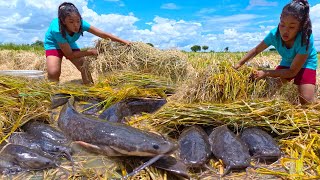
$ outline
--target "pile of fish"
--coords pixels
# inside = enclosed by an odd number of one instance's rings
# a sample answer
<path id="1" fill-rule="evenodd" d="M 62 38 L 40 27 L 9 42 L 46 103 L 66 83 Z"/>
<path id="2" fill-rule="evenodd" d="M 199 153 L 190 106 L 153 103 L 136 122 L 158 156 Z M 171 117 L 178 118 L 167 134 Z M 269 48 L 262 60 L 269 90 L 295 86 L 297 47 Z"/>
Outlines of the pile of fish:
<path id="1" fill-rule="evenodd" d="M 240 137 L 235 134 L 225 126 L 221 126 L 214 129 L 208 136 L 204 130 L 197 126 L 191 126 L 183 131 L 179 139 L 179 147 L 180 151 L 179 156 L 187 166 L 192 167 L 201 167 L 207 162 L 212 154 L 217 159 L 221 159 L 226 168 L 225 172 L 222 176 L 226 175 L 231 170 L 240 170 L 251 166 L 250 163 L 251 159 L 256 158 L 271 161 L 276 161 L 281 155 L 280 148 L 271 136 L 266 132 L 258 128 L 253 127 L 244 129 Z"/>
<path id="2" fill-rule="evenodd" d="M 72 161 L 71 152 L 72 154 L 71 148 L 67 146 L 68 141 L 64 134 L 47 124 L 35 121 L 30 121 L 22 127 L 23 132 L 13 132 L 8 139 L 8 143 L 1 149 L 0 154 L 0 173 L 5 174 L 15 174 L 19 172 L 34 170 L 40 170 L 58 167 L 60 163 L 60 157 L 64 157 L 71 161 Z"/>
<path id="3" fill-rule="evenodd" d="M 241 170 L 251 166 L 250 161 L 255 158 L 271 161 L 275 161 L 282 155 L 279 147 L 272 137 L 266 132 L 257 128 L 247 128 L 242 131 L 241 135 L 237 136 L 225 126 L 217 127 L 209 132 L 204 131 L 200 126 L 193 126 L 185 128 L 177 140 L 175 140 L 150 132 L 134 128 L 124 123 L 127 117 L 138 115 L 145 113 L 152 113 L 156 111 L 166 103 L 166 99 L 132 98 L 118 102 L 101 113 L 103 106 L 99 100 L 94 100 L 82 107 L 82 112 L 77 111 L 75 105 L 75 99 L 67 94 L 58 94 L 52 98 L 52 108 L 64 105 L 60 112 L 58 119 L 58 126 L 61 132 L 45 124 L 38 122 L 30 122 L 23 126 L 24 132 L 17 132 L 12 134 L 8 140 L 8 144 L 1 149 L 0 156 L 0 169 L 3 174 L 13 174 L 21 171 L 30 170 L 40 170 L 59 166 L 59 158 L 63 157 L 73 162 L 71 155 L 72 153 L 71 148 L 66 145 L 71 141 L 79 145 L 88 151 L 109 156 L 133 156 L 138 158 L 143 164 L 132 172 L 127 177 L 136 173 L 149 165 L 168 171 L 189 179 L 188 169 L 203 168 L 210 158 L 214 157 L 221 160 L 226 167 L 225 175 L 232 170 Z"/>

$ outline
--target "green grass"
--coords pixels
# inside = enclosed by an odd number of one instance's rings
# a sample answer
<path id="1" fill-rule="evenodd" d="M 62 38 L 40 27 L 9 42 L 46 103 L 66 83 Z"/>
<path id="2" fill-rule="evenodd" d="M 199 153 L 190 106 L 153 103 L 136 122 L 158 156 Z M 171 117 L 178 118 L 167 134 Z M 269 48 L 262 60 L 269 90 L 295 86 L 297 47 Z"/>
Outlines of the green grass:
<path id="1" fill-rule="evenodd" d="M 6 43 L 2 44 L 0 44 L 0 50 L 20 50 L 31 51 L 35 51 L 39 52 L 40 51 L 44 51 L 44 47 L 40 45 L 36 45 L 22 44 Z"/>

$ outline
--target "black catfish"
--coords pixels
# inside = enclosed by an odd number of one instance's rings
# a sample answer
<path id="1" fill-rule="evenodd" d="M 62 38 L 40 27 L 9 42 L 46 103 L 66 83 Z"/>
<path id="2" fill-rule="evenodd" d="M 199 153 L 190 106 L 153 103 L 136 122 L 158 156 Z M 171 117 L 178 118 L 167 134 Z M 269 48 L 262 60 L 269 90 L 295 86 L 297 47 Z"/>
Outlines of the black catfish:
<path id="1" fill-rule="evenodd" d="M 70 138 L 92 151 L 110 156 L 124 156 L 128 155 L 133 156 L 153 156 L 172 153 L 177 147 L 176 143 L 161 136 L 150 132 L 140 130 L 124 124 L 105 121 L 94 117 L 90 117 L 79 113 L 73 108 L 73 97 L 61 110 L 58 120 L 58 125 L 63 132 Z"/>
<path id="2" fill-rule="evenodd" d="M 12 144 L 9 143 L 2 148 L 0 152 L 0 156 L 5 156 L 8 161 L 18 165 L 19 166 L 23 169 L 28 170 L 40 170 L 57 167 L 60 163 L 55 159 L 40 152 L 29 148 L 24 146 Z"/>
<path id="3" fill-rule="evenodd" d="M 0 156 L 0 174 L 6 175 L 10 175 L 18 173 L 23 171 L 23 169 L 18 165 L 13 162 L 9 159 L 4 156 Z"/>
<path id="4" fill-rule="evenodd" d="M 69 142 L 69 141 L 65 135 L 60 131 L 57 129 L 53 127 L 48 124 L 43 123 L 38 121 L 30 121 L 28 122 L 22 126 L 22 128 L 24 131 L 37 137 L 46 138 L 56 142 L 64 144 Z"/>
<path id="5" fill-rule="evenodd" d="M 221 126 L 217 128 L 209 135 L 209 141 L 211 146 L 211 150 L 213 154 L 216 158 L 221 159 L 226 166 L 226 170 L 224 174 L 222 176 L 226 175 L 230 170 L 235 169 L 244 169 L 250 166 L 250 158 L 249 150 L 245 143 L 231 131 L 225 126 Z"/>
<path id="6" fill-rule="evenodd" d="M 160 99 L 140 98 L 130 98 L 125 100 L 124 100 L 117 103 L 113 105 L 100 114 L 99 117 L 101 119 L 105 119 L 112 122 L 123 122 L 125 117 L 133 116 L 134 115 L 138 115 L 144 112 L 145 113 L 152 113 L 154 112 L 164 105 L 167 101 L 164 99 Z"/>
<path id="7" fill-rule="evenodd" d="M 71 154 L 72 152 L 71 148 L 59 143 L 50 140 L 45 138 L 41 138 L 37 137 L 25 132 L 15 132 L 8 138 L 8 142 L 14 144 L 25 146 L 31 149 L 37 150 L 38 151 L 42 151 L 48 153 L 52 155 L 61 155 L 65 156 L 68 160 L 72 160 Z"/>
<path id="8" fill-rule="evenodd" d="M 71 96 L 70 94 L 64 93 L 57 93 L 59 94 L 55 94 L 51 96 L 51 108 L 53 109 L 65 104 Z"/>
<path id="9" fill-rule="evenodd" d="M 85 104 L 80 104 L 82 105 L 82 109 L 83 109 L 82 113 L 88 115 L 95 115 L 102 109 L 103 105 L 102 105 L 100 100 L 96 99 L 92 99 L 88 100 Z"/>
<path id="10" fill-rule="evenodd" d="M 154 167 L 161 169 L 163 169 L 174 174 L 181 176 L 185 178 L 190 178 L 187 167 L 183 162 L 171 156 L 165 156 L 161 158 L 153 164 L 151 165 Z"/>
<path id="11" fill-rule="evenodd" d="M 199 167 L 206 163 L 208 161 L 209 157 L 211 154 L 211 149 L 210 144 L 208 138 L 208 136 L 204 130 L 198 126 L 191 126 L 183 131 L 180 136 L 178 141 L 179 145 L 179 156 L 180 158 L 187 166 L 192 167 Z"/>
<path id="12" fill-rule="evenodd" d="M 281 155 L 280 147 L 279 146 L 271 136 L 266 132 L 261 129 L 253 127 L 251 128 L 245 128 L 241 135 L 241 139 L 246 143 L 249 148 L 251 155 L 259 159 L 261 159 L 273 161 L 278 159 Z"/>

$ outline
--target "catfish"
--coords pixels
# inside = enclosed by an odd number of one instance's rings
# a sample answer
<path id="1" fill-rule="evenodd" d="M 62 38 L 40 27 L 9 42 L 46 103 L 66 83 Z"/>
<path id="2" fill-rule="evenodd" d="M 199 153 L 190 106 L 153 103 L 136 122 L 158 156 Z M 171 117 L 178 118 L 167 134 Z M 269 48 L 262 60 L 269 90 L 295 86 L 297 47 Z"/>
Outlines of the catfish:
<path id="1" fill-rule="evenodd" d="M 125 100 L 124 100 L 117 103 L 113 105 L 101 113 L 99 116 L 100 119 L 105 119 L 112 122 L 123 122 L 125 121 L 125 117 L 133 116 L 134 115 L 139 115 L 142 113 L 152 113 L 156 111 L 161 107 L 167 102 L 165 99 L 161 99 L 141 98 L 130 98 Z"/>
<path id="2" fill-rule="evenodd" d="M 23 125 L 22 128 L 23 130 L 28 133 L 33 135 L 34 136 L 48 139 L 62 144 L 66 144 L 70 142 L 69 141 L 67 137 L 60 131 L 56 128 L 53 127 L 48 124 L 42 122 L 36 121 L 30 121 Z"/>
<path id="3" fill-rule="evenodd" d="M 65 104 L 71 96 L 70 94 L 64 93 L 58 93 L 51 96 L 51 109 L 54 109 L 60 106 Z"/>
<path id="4" fill-rule="evenodd" d="M 213 154 L 217 159 L 221 159 L 226 167 L 226 171 L 225 172 L 222 176 L 224 176 L 229 173 L 230 170 L 237 170 L 244 169 L 250 166 L 250 162 L 251 158 L 249 153 L 249 149 L 245 143 L 237 136 L 225 126 L 220 126 L 213 130 L 213 131 L 209 136 L 209 142 L 211 146 L 211 150 Z"/>
<path id="5" fill-rule="evenodd" d="M 188 128 L 187 128 L 183 131 L 179 137 L 178 143 L 179 145 L 179 156 L 182 161 L 189 167 L 200 167 L 205 164 L 208 160 L 211 154 L 211 149 L 210 144 L 208 138 L 208 136 L 204 130 L 198 126 L 192 126 Z"/>
<path id="6" fill-rule="evenodd" d="M 37 137 L 25 132 L 15 132 L 8 138 L 8 142 L 14 144 L 25 146 L 30 148 L 31 149 L 48 153 L 55 156 L 58 155 L 62 155 L 68 159 L 68 160 L 72 161 L 72 157 L 71 156 L 72 152 L 71 148 L 59 143 L 52 141 L 48 139 L 42 138 Z"/>
<path id="7" fill-rule="evenodd" d="M 246 143 L 249 148 L 249 152 L 253 157 L 267 161 L 276 161 L 281 155 L 281 151 L 279 146 L 271 136 L 266 132 L 261 129 L 253 127 L 249 128 L 244 129 L 241 135 L 241 139 Z"/>
<path id="8" fill-rule="evenodd" d="M 40 170 L 52 168 L 57 167 L 59 166 L 59 162 L 55 159 L 40 152 L 29 148 L 24 146 L 9 143 L 3 147 L 0 152 L 0 156 L 5 156 L 8 161 L 18 165 L 19 166 L 23 169 L 28 170 Z"/>
<path id="9" fill-rule="evenodd" d="M 108 156 L 151 156 L 153 157 L 159 155 L 170 154 L 177 149 L 177 144 L 173 141 L 157 134 L 141 130 L 122 123 L 111 122 L 102 120 L 91 116 L 87 116 L 76 111 L 73 105 L 74 101 L 73 97 L 64 106 L 60 112 L 58 120 L 58 126 L 66 135 L 68 137 L 83 147 L 90 151 L 101 154 L 104 154 Z"/>
<path id="10" fill-rule="evenodd" d="M 0 156 L 0 173 L 4 175 L 11 175 L 24 171 L 23 168 L 22 168 L 18 165 L 13 162 L 13 161 L 9 159 L 4 156 Z"/>

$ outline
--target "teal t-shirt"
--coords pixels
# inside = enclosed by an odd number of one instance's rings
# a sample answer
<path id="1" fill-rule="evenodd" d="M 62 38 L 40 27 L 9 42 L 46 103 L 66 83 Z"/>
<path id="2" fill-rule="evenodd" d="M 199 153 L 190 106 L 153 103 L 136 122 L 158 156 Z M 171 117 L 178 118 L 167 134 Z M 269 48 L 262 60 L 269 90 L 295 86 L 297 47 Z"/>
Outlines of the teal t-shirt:
<path id="1" fill-rule="evenodd" d="M 56 49 L 60 49 L 58 43 L 69 43 L 72 49 L 79 49 L 78 44 L 77 46 L 76 42 L 79 38 L 81 34 L 82 33 L 74 33 L 73 36 L 70 36 L 67 32 L 66 34 L 66 38 L 63 38 L 62 34 L 60 33 L 59 26 L 59 22 L 58 18 L 55 18 L 51 23 L 45 35 L 44 46 L 45 50 Z M 82 21 L 82 30 L 84 31 L 88 31 L 90 27 L 90 24 L 83 20 Z"/>
<path id="2" fill-rule="evenodd" d="M 272 29 L 269 34 L 265 37 L 264 41 L 268 46 L 273 45 L 281 56 L 282 58 L 281 63 L 280 61 L 280 66 L 283 66 L 290 67 L 293 61 L 294 57 L 298 54 L 308 54 L 308 57 L 306 61 L 303 66 L 303 68 L 306 68 L 316 70 L 318 65 L 317 52 L 314 46 L 314 39 L 312 34 L 311 33 L 310 40 L 308 50 L 306 50 L 306 45 L 301 46 L 301 39 L 302 37 L 301 32 L 298 33 L 293 46 L 289 49 L 284 45 L 283 45 L 280 34 L 277 38 L 276 31 L 277 33 L 277 28 Z"/>

